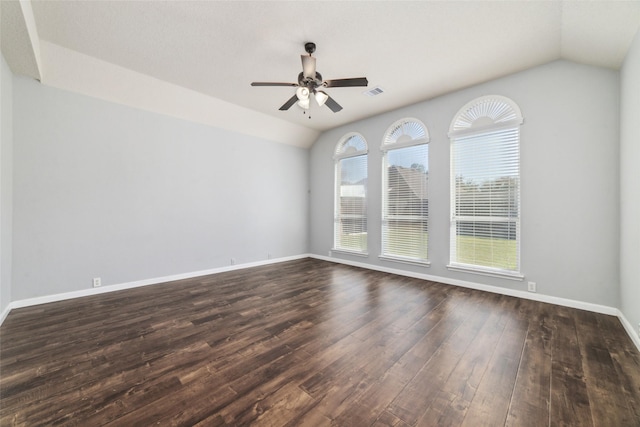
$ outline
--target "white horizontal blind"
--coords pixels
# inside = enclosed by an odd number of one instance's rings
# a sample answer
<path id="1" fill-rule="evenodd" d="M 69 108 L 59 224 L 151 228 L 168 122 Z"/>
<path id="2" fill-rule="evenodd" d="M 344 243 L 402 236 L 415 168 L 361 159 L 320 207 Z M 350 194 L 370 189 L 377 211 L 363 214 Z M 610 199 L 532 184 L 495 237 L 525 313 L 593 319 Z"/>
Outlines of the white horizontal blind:
<path id="1" fill-rule="evenodd" d="M 366 141 L 358 134 L 350 134 L 343 138 L 336 148 L 335 156 L 336 162 L 336 194 L 334 224 L 334 249 L 365 253 L 367 249 L 367 180 L 368 176 L 367 149 Z"/>
<path id="2" fill-rule="evenodd" d="M 454 138 L 452 142 L 453 217 L 452 221 L 451 262 L 517 272 L 519 268 L 520 182 L 519 177 L 519 128 L 510 128 L 492 132 Z"/>
<path id="3" fill-rule="evenodd" d="M 428 257 L 428 133 L 426 128 L 419 120 L 406 118 L 398 121 L 389 127 L 383 140 L 383 181 L 382 250 L 381 256 L 416 262 L 426 262 Z"/>

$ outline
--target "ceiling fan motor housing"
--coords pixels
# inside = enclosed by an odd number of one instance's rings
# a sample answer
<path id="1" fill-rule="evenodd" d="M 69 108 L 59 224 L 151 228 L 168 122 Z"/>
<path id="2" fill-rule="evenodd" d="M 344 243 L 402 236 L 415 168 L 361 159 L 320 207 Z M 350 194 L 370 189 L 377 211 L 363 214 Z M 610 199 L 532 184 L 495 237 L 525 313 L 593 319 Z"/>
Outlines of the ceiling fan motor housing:
<path id="1" fill-rule="evenodd" d="M 315 52 L 316 48 L 316 47 L 315 43 L 311 42 L 307 42 L 306 44 L 305 42 L 305 51 L 311 55 L 311 54 Z"/>
<path id="2" fill-rule="evenodd" d="M 315 79 L 307 77 L 304 77 L 303 73 L 300 73 L 298 77 L 298 82 L 299 86 L 303 86 L 309 88 L 311 91 L 319 87 L 323 86 L 323 82 L 322 77 L 320 73 L 316 72 L 315 75 Z"/>

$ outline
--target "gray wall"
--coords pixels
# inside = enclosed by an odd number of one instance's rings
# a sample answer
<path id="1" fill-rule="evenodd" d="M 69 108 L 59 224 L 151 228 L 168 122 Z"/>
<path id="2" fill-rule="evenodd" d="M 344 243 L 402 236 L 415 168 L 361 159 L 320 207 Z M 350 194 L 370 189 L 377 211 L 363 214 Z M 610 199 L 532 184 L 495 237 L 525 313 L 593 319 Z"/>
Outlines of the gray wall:
<path id="1" fill-rule="evenodd" d="M 12 74 L 4 58 L 1 56 L 0 67 L 0 173 L 0 313 L 4 312 L 11 301 L 12 247 L 12 153 L 13 140 L 12 129 Z"/>
<path id="2" fill-rule="evenodd" d="M 12 76 L 6 64 L 2 62 L 2 205 L 2 248 L 0 311 L 9 301 L 91 288 L 91 277 L 102 277 L 103 286 L 230 265 L 232 256 L 239 264 L 309 252 L 326 256 L 333 243 L 333 150 L 340 137 L 353 130 L 362 133 L 369 142 L 369 258 L 333 255 L 355 261 L 443 277 L 525 290 L 527 281 L 537 281 L 539 293 L 622 308 L 628 319 L 637 326 L 640 296 L 638 281 L 638 183 L 638 97 L 638 68 L 638 36 L 622 71 L 622 97 L 620 101 L 618 72 L 559 61 L 325 132 L 310 151 L 244 136 L 49 88 L 27 79 Z M 526 121 L 522 128 L 522 270 L 526 277 L 524 283 L 446 270 L 449 246 L 449 122 L 461 106 L 472 99 L 487 94 L 499 94 L 512 98 L 521 108 Z M 431 134 L 430 157 L 430 255 L 432 266 L 427 268 L 379 260 L 380 223 L 381 139 L 388 125 L 403 117 L 416 117 L 427 125 Z M 622 153 L 618 148 L 622 120 Z"/>
<path id="3" fill-rule="evenodd" d="M 110 103 L 44 86 L 31 80 L 15 76 L 13 83 L 14 186 L 13 271 L 12 300 L 17 300 L 91 288 L 93 277 L 101 277 L 103 286 L 229 266 L 231 257 L 239 264 L 300 254 L 308 252 L 308 150 L 263 140 Z"/>
<path id="4" fill-rule="evenodd" d="M 357 262 L 526 291 L 526 281 L 537 281 L 538 293 L 615 307 L 619 305 L 619 142 L 619 76 L 616 71 L 581 65 L 566 61 L 558 61 L 548 64 L 325 132 L 312 147 L 310 160 L 311 208 L 310 246 L 312 253 L 326 256 L 332 246 L 334 179 L 333 149 L 341 136 L 351 131 L 360 132 L 369 142 L 369 256 L 364 258 L 334 253 L 333 256 Z M 449 256 L 449 142 L 447 134 L 451 120 L 463 105 L 477 97 L 491 94 L 507 96 L 520 106 L 525 120 L 521 133 L 522 223 L 521 269 L 526 277 L 523 282 L 446 270 Z M 387 127 L 402 117 L 414 117 L 423 121 L 430 131 L 430 221 L 429 252 L 432 265 L 428 268 L 380 260 L 381 176 L 381 140 Z M 371 102 L 384 102 L 383 94 Z"/>
<path id="5" fill-rule="evenodd" d="M 639 123 L 640 113 L 640 32 L 638 32 L 628 53 L 621 71 L 621 171 L 620 176 L 621 186 L 620 190 L 621 204 L 621 230 L 620 245 L 621 261 L 620 265 L 621 277 L 621 310 L 636 331 L 640 330 L 640 127 Z"/>

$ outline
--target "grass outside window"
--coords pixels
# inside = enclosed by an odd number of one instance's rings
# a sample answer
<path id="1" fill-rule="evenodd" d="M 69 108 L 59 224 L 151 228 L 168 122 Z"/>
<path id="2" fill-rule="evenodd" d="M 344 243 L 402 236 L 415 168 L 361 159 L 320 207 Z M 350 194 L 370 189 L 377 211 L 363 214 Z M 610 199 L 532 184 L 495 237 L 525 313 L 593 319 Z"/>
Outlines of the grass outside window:
<path id="1" fill-rule="evenodd" d="M 517 270 L 517 244 L 516 240 L 469 236 L 456 236 L 457 259 L 458 263 L 513 271 Z M 388 234 L 387 253 L 408 258 L 427 259 L 428 233 L 410 225 L 406 225 L 395 227 L 390 227 L 387 232 Z M 340 236 L 341 248 L 349 250 L 359 251 L 363 248 L 367 248 L 367 232 L 362 233 L 345 233 Z"/>
<path id="2" fill-rule="evenodd" d="M 367 249 L 367 235 L 366 231 L 361 233 L 344 233 L 340 235 L 339 247 L 337 249 L 351 250 L 360 252 Z"/>
<path id="3" fill-rule="evenodd" d="M 464 264 L 481 266 L 512 271 L 517 271 L 517 240 L 457 235 L 456 240 L 457 262 Z"/>
<path id="4" fill-rule="evenodd" d="M 411 222 L 395 221 L 395 224 L 391 224 L 386 228 L 384 237 L 385 245 L 384 255 L 404 257 L 424 261 L 428 260 L 428 232 L 424 230 L 421 222 Z"/>

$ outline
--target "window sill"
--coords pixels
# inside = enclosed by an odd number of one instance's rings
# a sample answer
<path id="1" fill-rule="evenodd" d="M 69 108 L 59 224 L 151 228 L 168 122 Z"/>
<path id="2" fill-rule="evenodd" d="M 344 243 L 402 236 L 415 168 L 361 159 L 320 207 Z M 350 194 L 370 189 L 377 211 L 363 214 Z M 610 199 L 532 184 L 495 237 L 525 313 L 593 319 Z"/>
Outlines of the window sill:
<path id="1" fill-rule="evenodd" d="M 358 256 L 368 258 L 369 254 L 370 253 L 366 252 L 348 251 L 350 250 L 332 248 L 330 251 L 332 254 L 335 253 L 341 254 Z"/>
<path id="2" fill-rule="evenodd" d="M 423 260 L 417 260 L 408 258 L 396 257 L 385 255 L 380 255 L 378 258 L 381 260 L 401 263 L 421 266 L 422 267 L 430 267 L 431 263 L 427 260 L 421 261 Z"/>
<path id="3" fill-rule="evenodd" d="M 514 272 L 509 272 L 502 270 L 486 268 L 481 268 L 472 266 L 456 264 L 447 264 L 447 269 L 451 271 L 456 271 L 475 274 L 493 277 L 504 278 L 512 280 L 520 281 L 524 281 L 524 275 Z"/>

